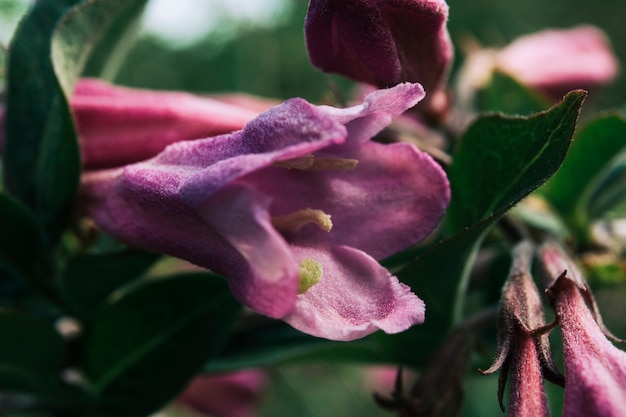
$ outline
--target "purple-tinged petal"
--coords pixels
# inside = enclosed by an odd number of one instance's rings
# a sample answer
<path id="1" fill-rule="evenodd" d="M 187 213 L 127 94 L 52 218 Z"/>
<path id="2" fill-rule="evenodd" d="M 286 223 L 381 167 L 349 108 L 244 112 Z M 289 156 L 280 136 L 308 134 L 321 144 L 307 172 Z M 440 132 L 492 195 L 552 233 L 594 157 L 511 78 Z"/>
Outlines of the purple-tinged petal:
<path id="1" fill-rule="evenodd" d="M 321 337 L 344 340 L 359 338 L 378 329 L 396 333 L 423 320 L 423 303 L 359 247 L 367 248 L 380 257 L 390 249 L 379 250 L 381 242 L 400 249 L 414 243 L 430 231 L 441 216 L 449 198 L 448 183 L 442 170 L 428 157 L 408 145 L 384 145 L 367 142 L 367 136 L 378 132 L 395 116 L 417 102 L 423 95 L 420 85 L 401 85 L 369 97 L 366 105 L 334 112 L 323 106 L 315 107 L 300 99 L 290 100 L 262 114 L 236 133 L 173 144 L 155 158 L 120 169 L 89 173 L 84 178 L 83 195 L 89 212 L 103 229 L 133 245 L 183 258 L 227 276 L 236 298 L 261 313 L 275 317 L 292 317 L 294 325 Z M 309 313 L 306 319 L 295 313 L 301 300 Z M 355 248 L 341 246 L 346 242 L 354 244 Z M 358 221 L 370 230 L 359 229 Z M 383 221 L 397 216 L 397 221 Z"/>
<path id="2" fill-rule="evenodd" d="M 323 71 L 338 73 L 353 79 L 381 87 L 386 87 L 407 81 L 421 83 L 432 99 L 445 83 L 453 56 L 453 49 L 446 27 L 448 7 L 444 0 L 311 0 L 305 24 L 306 43 L 311 62 Z"/>
<path id="3" fill-rule="evenodd" d="M 539 354 L 535 340 L 519 329 L 515 330 L 519 333 L 515 336 L 516 342 L 512 347 L 510 355 L 510 396 L 507 417 L 549 417 L 549 413 L 547 405 L 547 400 L 543 384 L 543 375 L 541 369 L 541 364 L 539 358 Z"/>
<path id="4" fill-rule="evenodd" d="M 547 30 L 519 38 L 502 50 L 497 53 L 495 65 L 498 69 L 511 75 L 525 84 L 543 91 L 553 98 L 560 98 L 570 90 L 583 88 L 588 89 L 611 82 L 617 76 L 619 64 L 604 33 L 598 28 L 591 26 L 579 26 L 565 30 Z"/>
<path id="5" fill-rule="evenodd" d="M 311 259 L 320 263 L 324 269 L 320 281 L 298 297 L 294 310 L 283 319 L 297 329 L 309 334 L 330 339 L 346 341 L 360 338 L 380 329 L 388 333 L 397 333 L 405 330 L 415 324 L 423 322 L 425 309 L 423 301 L 410 291 L 409 287 L 401 283 L 385 269 L 365 253 L 350 247 L 337 246 L 327 250 L 323 248 L 310 248 L 293 246 L 293 251 L 300 260 Z"/>
<path id="6" fill-rule="evenodd" d="M 602 321 L 594 299 L 581 273 L 574 263 L 556 243 L 548 242 L 542 246 L 540 253 L 544 269 L 546 273 L 547 292 L 557 317 L 563 341 L 566 378 L 564 409 L 563 417 L 575 417 L 592 416 L 615 417 L 624 415 L 626 407 L 626 352 L 615 347 L 606 337 L 609 336 L 615 339 L 606 329 Z"/>
<path id="7" fill-rule="evenodd" d="M 78 83 L 71 101 L 80 141 L 84 165 L 86 169 L 98 169 L 115 167 L 147 159 L 162 151 L 169 144 L 181 141 L 212 136 L 239 130 L 250 120 L 257 116 L 261 110 L 254 110 L 208 98 L 200 97 L 178 92 L 161 92 L 113 86 L 95 79 L 82 79 Z"/>
<path id="8" fill-rule="evenodd" d="M 563 274 L 550 289 L 551 295 L 554 299 L 554 306 L 559 322 L 563 339 L 566 376 L 566 385 L 563 417 L 582 417 L 593 416 L 614 417 L 623 416 L 626 409 L 626 352 L 617 348 L 606 338 L 588 307 L 578 285 Z"/>
<path id="9" fill-rule="evenodd" d="M 273 213 L 279 214 L 288 213 L 310 207 L 322 210 L 331 216 L 333 224 L 332 234 L 316 228 L 310 228 L 305 235 L 285 236 L 291 243 L 305 245 L 312 241 L 325 243 L 329 245 L 346 245 L 360 249 L 377 259 L 382 259 L 408 247 L 426 237 L 441 219 L 450 198 L 448 182 L 442 169 L 431 157 L 406 143 L 389 145 L 368 142 L 346 155 L 357 160 L 359 164 L 350 172 L 332 171 L 303 171 L 272 168 L 257 172 L 241 180 L 275 197 L 272 206 Z"/>

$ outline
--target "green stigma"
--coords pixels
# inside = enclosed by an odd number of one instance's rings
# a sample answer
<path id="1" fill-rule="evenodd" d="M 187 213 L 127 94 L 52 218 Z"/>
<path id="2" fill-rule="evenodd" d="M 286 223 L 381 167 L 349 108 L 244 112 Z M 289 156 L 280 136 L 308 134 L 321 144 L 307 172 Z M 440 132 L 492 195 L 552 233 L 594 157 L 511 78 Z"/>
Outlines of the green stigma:
<path id="1" fill-rule="evenodd" d="M 309 290 L 313 286 L 318 283 L 321 278 L 323 274 L 323 268 L 321 264 L 317 261 L 310 259 L 305 259 L 300 263 L 299 270 L 299 281 L 298 294 L 302 294 Z"/>

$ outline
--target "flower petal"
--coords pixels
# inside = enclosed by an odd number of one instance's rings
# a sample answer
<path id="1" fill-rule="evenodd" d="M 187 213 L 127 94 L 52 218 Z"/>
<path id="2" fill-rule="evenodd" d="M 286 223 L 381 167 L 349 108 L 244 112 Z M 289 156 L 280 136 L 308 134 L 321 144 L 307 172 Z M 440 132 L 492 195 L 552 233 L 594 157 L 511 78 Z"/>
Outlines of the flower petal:
<path id="1" fill-rule="evenodd" d="M 78 83 L 71 102 L 77 125 L 85 169 L 97 169 L 115 167 L 147 159 L 155 155 L 171 143 L 222 134 L 241 129 L 250 120 L 257 116 L 261 110 L 253 110 L 212 99 L 176 92 L 161 92 L 128 88 L 110 85 L 95 79 L 82 79 Z"/>
<path id="2" fill-rule="evenodd" d="M 446 27 L 448 7 L 444 0 L 311 0 L 305 24 L 306 42 L 311 62 L 323 71 L 339 73 L 355 80 L 385 87 L 405 81 L 421 82 L 429 93 L 439 89 L 445 80 L 452 60 L 453 48 Z"/>
<path id="3" fill-rule="evenodd" d="M 295 328 L 312 335 L 333 340 L 349 341 L 363 337 L 379 329 L 389 333 L 397 333 L 405 330 L 415 324 L 423 322 L 425 309 L 423 301 L 410 291 L 409 287 L 401 283 L 385 269 L 365 253 L 350 247 L 342 246 L 330 248 L 310 248 L 293 246 L 293 251 L 298 259 L 312 259 L 323 264 L 323 275 L 318 283 L 299 296 L 293 311 L 283 319 Z"/>
<path id="4" fill-rule="evenodd" d="M 589 89 L 595 86 L 609 83 L 616 77 L 618 70 L 618 62 L 604 33 L 598 28 L 591 26 L 580 26 L 565 30 L 547 30 L 521 37 L 496 54 L 496 67 L 518 79 L 525 84 L 546 92 L 550 97 L 559 98 L 572 89 L 583 88 Z"/>

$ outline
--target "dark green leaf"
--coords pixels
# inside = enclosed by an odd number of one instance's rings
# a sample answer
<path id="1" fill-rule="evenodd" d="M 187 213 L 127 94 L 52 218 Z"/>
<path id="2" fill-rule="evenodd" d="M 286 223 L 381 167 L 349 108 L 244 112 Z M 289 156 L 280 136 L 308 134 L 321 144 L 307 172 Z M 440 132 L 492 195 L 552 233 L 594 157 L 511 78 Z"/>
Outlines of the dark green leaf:
<path id="1" fill-rule="evenodd" d="M 47 184 L 58 175 L 66 180 L 70 177 L 69 183 L 59 183 L 59 198 L 73 198 L 73 190 L 70 196 L 62 196 L 77 184 L 78 170 L 78 153 L 72 128 L 66 132 L 69 112 L 63 99 L 59 97 L 60 92 L 50 58 L 50 41 L 57 21 L 77 0 L 54 1 L 44 0 L 37 2 L 18 28 L 10 48 L 7 83 L 6 135 L 4 167 L 6 184 L 10 192 L 32 209 L 38 216 L 43 212 L 47 218 L 64 215 L 58 212 L 46 213 L 49 209 L 36 193 L 43 188 L 41 184 Z M 41 163 L 42 147 L 49 151 L 64 151 L 68 154 L 57 155 L 64 163 L 60 166 L 62 172 L 46 171 L 51 168 Z M 68 202 L 60 204 L 67 208 Z M 51 187 L 56 190 L 56 183 Z"/>
<path id="2" fill-rule="evenodd" d="M 126 250 L 104 254 L 85 255 L 70 260 L 64 273 L 58 283 L 59 290 L 69 305 L 73 309 L 72 313 L 82 320 L 88 320 L 112 292 L 143 274 L 160 256 L 156 254 L 134 249 Z"/>
<path id="3" fill-rule="evenodd" d="M 146 0 L 96 0 L 79 2 L 75 0 L 56 1 L 42 0 L 37 2 L 18 30 L 10 49 L 7 89 L 5 180 L 11 193 L 35 211 L 45 230 L 44 238 L 47 245 L 52 245 L 63 230 L 74 200 L 80 173 L 80 155 L 68 102 L 76 82 L 94 44 L 117 15 L 128 8 Z"/>
<path id="4" fill-rule="evenodd" d="M 561 164 L 569 147 L 581 105 L 586 94 L 580 90 L 567 94 L 560 104 L 547 111 L 528 117 L 515 117 L 500 115 L 492 115 L 481 117 L 469 127 L 463 138 L 449 173 L 452 192 L 452 198 L 448 213 L 448 221 L 451 231 L 455 232 L 474 225 L 495 214 L 507 210 L 553 175 Z"/>
<path id="5" fill-rule="evenodd" d="M 613 114 L 600 117 L 590 122 L 576 135 L 572 148 L 559 171 L 540 191 L 559 212 L 573 231 L 581 238 L 585 237 L 589 221 L 602 215 L 605 210 L 601 209 L 593 210 L 592 206 L 602 202 L 602 193 L 608 194 L 614 189 L 617 193 L 618 199 L 626 188 L 623 181 L 619 181 L 620 175 L 620 161 L 615 157 L 626 148 L 626 118 L 619 114 Z"/>
<path id="6" fill-rule="evenodd" d="M 11 311 L 5 310 L 0 312 L 0 334 L 2 334 L 2 343 L 0 343 L 0 389 L 4 390 L 29 393 L 45 399 L 49 402 L 60 403 L 68 393 L 60 384 L 59 373 L 64 362 L 65 348 L 65 342 L 55 330 L 52 324 L 28 315 Z"/>
<path id="7" fill-rule="evenodd" d="M 37 274 L 34 268 L 41 250 L 40 245 L 40 237 L 38 225 L 35 217 L 28 209 L 16 200 L 5 194 L 0 193 L 0 258 L 15 268 L 15 270 L 28 277 L 33 277 Z"/>
<path id="8" fill-rule="evenodd" d="M 495 71 L 487 87 L 479 91 L 477 99 L 477 106 L 482 111 L 499 111 L 508 114 L 527 115 L 541 111 L 547 108 L 549 104 L 547 100 L 536 92 L 524 86 L 513 78 L 499 71 Z"/>
<path id="9" fill-rule="evenodd" d="M 205 366 L 205 372 L 226 372 L 241 369 L 266 366 L 273 366 L 305 360 L 316 360 L 331 361 L 344 360 L 376 363 L 384 360 L 380 345 L 371 339 L 364 339 L 352 342 L 336 342 L 318 338 L 305 334 L 280 321 L 256 317 L 261 322 L 254 325 L 244 325 L 231 338 L 221 354 Z"/>
<path id="10" fill-rule="evenodd" d="M 452 324 L 461 320 L 464 313 L 464 302 L 470 272 L 474 257 L 486 232 L 510 208 L 553 175 L 564 158 L 573 134 L 579 110 L 585 95 L 581 92 L 572 92 L 557 106 L 548 111 L 528 117 L 509 117 L 498 115 L 486 116 L 477 120 L 468 130 L 456 155 L 449 174 L 452 190 L 452 200 L 449 212 L 452 229 L 458 232 L 451 238 L 439 244 L 398 273 L 400 280 L 408 284 L 426 303 L 426 320 L 423 325 L 414 327 L 399 335 L 376 335 L 401 361 L 414 365 L 429 355 L 431 350 L 436 348 Z"/>
<path id="11" fill-rule="evenodd" d="M 95 416 L 144 416 L 157 409 L 177 394 L 208 359 L 216 355 L 225 342 L 231 326 L 239 311 L 239 305 L 231 295 L 226 281 L 219 277 L 208 273 L 197 273 L 177 276 L 149 282 L 130 291 L 119 299 L 103 307 L 95 316 L 85 342 L 84 371 L 93 389 Z"/>

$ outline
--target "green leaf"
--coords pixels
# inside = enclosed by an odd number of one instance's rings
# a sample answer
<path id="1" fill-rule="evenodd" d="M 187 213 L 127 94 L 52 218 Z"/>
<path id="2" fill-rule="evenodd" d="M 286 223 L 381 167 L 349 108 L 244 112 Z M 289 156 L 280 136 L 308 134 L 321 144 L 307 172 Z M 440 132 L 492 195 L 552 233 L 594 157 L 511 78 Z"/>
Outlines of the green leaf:
<path id="1" fill-rule="evenodd" d="M 2 334 L 2 343 L 0 343 L 0 389 L 32 394 L 49 402 L 58 404 L 63 402 L 69 394 L 62 386 L 59 379 L 59 373 L 65 360 L 65 343 L 61 336 L 53 328 L 52 324 L 29 315 L 3 309 L 0 313 L 0 334 Z"/>
<path id="2" fill-rule="evenodd" d="M 111 293 L 140 276 L 158 259 L 160 255 L 135 249 L 129 249 L 105 254 L 93 254 L 80 256 L 70 260 L 63 275 L 58 282 L 58 288 L 75 315 L 83 321 L 89 320 L 94 313 Z"/>
<path id="3" fill-rule="evenodd" d="M 47 202 L 41 200 L 37 193 L 46 183 L 56 189 L 57 184 L 50 183 L 59 176 L 68 181 L 58 184 L 59 197 L 73 198 L 73 190 L 71 196 L 67 196 L 68 191 L 76 186 L 78 179 L 78 152 L 73 130 L 67 123 L 69 115 L 65 100 L 59 97 L 60 92 L 50 58 L 50 41 L 57 21 L 77 0 L 56 1 L 43 0 L 37 2 L 18 28 L 10 48 L 7 81 L 6 137 L 5 141 L 4 176 L 8 190 L 35 212 L 37 216 L 44 214 L 48 222 L 50 217 L 64 216 L 56 211 L 48 213 Z M 53 156 L 61 159 L 61 172 L 44 170 L 51 168 L 40 162 L 44 147 L 48 151 L 61 151 L 65 153 Z M 63 205 L 70 206 L 66 201 Z"/>
<path id="4" fill-rule="evenodd" d="M 368 338 L 350 342 L 339 342 L 318 338 L 305 334 L 278 320 L 256 317 L 252 318 L 259 323 L 248 324 L 244 322 L 233 335 L 219 356 L 207 363 L 203 369 L 207 372 L 227 372 L 241 369 L 282 365 L 290 363 L 315 360 L 322 361 L 330 361 L 347 360 L 353 362 L 378 363 L 385 360 L 380 344 L 373 340 Z"/>
<path id="5" fill-rule="evenodd" d="M 68 98 L 72 94 L 73 88 L 87 61 L 92 50 L 104 34 L 109 26 L 121 15 L 127 17 L 125 12 L 129 10 L 133 13 L 139 13 L 147 0 L 94 0 L 90 1 L 84 1 L 68 12 L 59 23 L 52 39 L 51 51 L 54 68 L 60 85 Z"/>
<path id="6" fill-rule="evenodd" d="M 518 81 L 506 74 L 496 70 L 493 74 L 488 86 L 478 92 L 477 101 L 478 108 L 482 111 L 499 111 L 508 114 L 527 115 L 541 111 L 547 108 L 549 104 L 547 100 L 536 92 L 521 84 Z"/>
<path id="7" fill-rule="evenodd" d="M 452 194 L 451 204 L 448 210 L 448 223 L 453 233 L 472 226 L 497 213 L 506 211 L 553 175 L 561 164 L 569 147 L 581 105 L 586 95 L 584 91 L 574 91 L 565 96 L 562 102 L 549 110 L 527 117 L 515 117 L 495 114 L 482 117 L 473 123 L 466 131 L 449 172 Z"/>
<path id="8" fill-rule="evenodd" d="M 34 269 L 41 251 L 39 228 L 35 217 L 28 209 L 16 200 L 5 194 L 0 193 L 0 259 L 13 266 L 14 269 L 27 277 L 33 277 L 37 275 L 36 269 Z"/>
<path id="9" fill-rule="evenodd" d="M 46 245 L 53 245 L 65 226 L 73 204 L 80 176 L 80 155 L 68 99 L 88 57 L 91 49 L 108 25 L 125 9 L 145 0 L 102 0 L 84 1 L 80 4 L 75 0 L 56 1 L 50 0 L 37 1 L 31 12 L 20 25 L 10 49 L 7 89 L 5 178 L 9 191 L 34 211 L 44 227 Z"/>
<path id="10" fill-rule="evenodd" d="M 226 281 L 219 277 L 208 273 L 197 273 L 177 276 L 149 282 L 130 291 L 119 299 L 103 307 L 94 318 L 85 341 L 83 370 L 92 387 L 94 415 L 127 417 L 147 415 L 160 407 L 176 395 L 208 359 L 216 355 L 225 342 L 231 326 L 241 307 L 231 295 Z"/>
<path id="11" fill-rule="evenodd" d="M 610 200 L 609 194 L 617 194 L 618 202 L 626 189 L 626 182 L 620 179 L 622 163 L 619 154 L 626 149 L 626 117 L 617 113 L 600 117 L 588 123 L 577 134 L 571 149 L 560 170 L 545 186 L 541 188 L 541 192 L 563 217 L 565 221 L 579 238 L 585 240 L 589 221 L 601 217 L 612 205 L 600 204 L 606 199 Z"/>
<path id="12" fill-rule="evenodd" d="M 141 20 L 141 14 L 146 2 L 135 2 L 133 6 L 128 7 L 125 11 L 121 13 L 109 28 L 93 50 L 86 65 L 84 72 L 84 76 L 95 77 L 113 82 L 120 69 L 125 62 L 128 55 L 135 45 Z"/>
<path id="13" fill-rule="evenodd" d="M 449 220 L 457 234 L 435 246 L 397 274 L 399 279 L 410 286 L 426 303 L 426 320 L 423 325 L 414 327 L 399 335 L 376 335 L 389 351 L 393 351 L 398 360 L 414 366 L 429 355 L 439 344 L 449 328 L 461 320 L 464 314 L 464 303 L 471 267 L 478 249 L 488 229 L 512 207 L 556 172 L 568 149 L 574 130 L 580 107 L 585 96 L 584 92 L 573 92 L 568 94 L 560 104 L 547 111 L 528 117 L 511 117 L 499 115 L 484 116 L 476 121 L 466 132 L 449 173 L 452 191 L 452 200 L 449 209 Z"/>

